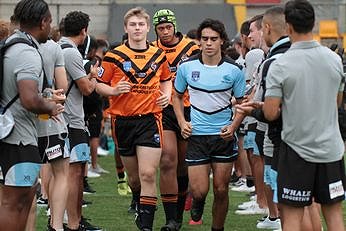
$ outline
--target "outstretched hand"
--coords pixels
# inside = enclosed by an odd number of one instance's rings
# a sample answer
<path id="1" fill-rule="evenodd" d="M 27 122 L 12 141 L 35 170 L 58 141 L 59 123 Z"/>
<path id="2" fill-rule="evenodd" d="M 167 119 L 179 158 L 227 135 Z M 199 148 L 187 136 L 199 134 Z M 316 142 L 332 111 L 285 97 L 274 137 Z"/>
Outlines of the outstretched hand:
<path id="1" fill-rule="evenodd" d="M 131 84 L 127 81 L 126 82 L 125 77 L 123 77 L 114 87 L 113 95 L 118 96 L 118 95 L 130 92 L 131 88 Z"/>

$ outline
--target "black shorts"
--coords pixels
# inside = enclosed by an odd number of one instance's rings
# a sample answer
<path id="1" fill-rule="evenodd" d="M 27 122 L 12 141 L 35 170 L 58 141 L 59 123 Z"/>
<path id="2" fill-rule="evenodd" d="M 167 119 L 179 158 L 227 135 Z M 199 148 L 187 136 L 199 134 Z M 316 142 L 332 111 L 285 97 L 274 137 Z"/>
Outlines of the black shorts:
<path id="1" fill-rule="evenodd" d="M 227 141 L 221 138 L 220 135 L 192 135 L 188 140 L 188 144 L 186 158 L 187 165 L 191 166 L 196 165 L 200 165 L 212 163 L 223 163 L 232 162 L 237 159 L 238 153 L 234 149 L 234 140 L 230 141 Z"/>
<path id="2" fill-rule="evenodd" d="M 118 151 L 121 156 L 132 156 L 136 155 L 136 146 L 143 146 L 157 148 L 161 148 L 162 132 L 162 121 L 161 114 L 146 114 L 148 115 L 132 116 L 122 117 L 116 116 L 118 117 L 112 119 L 112 127 L 114 130 L 114 134 L 116 146 Z"/>
<path id="3" fill-rule="evenodd" d="M 345 192 L 344 190 L 346 185 L 344 159 L 335 162 L 327 163 L 316 163 L 308 162 L 303 159 L 290 147 L 286 143 L 281 142 L 278 167 L 278 199 L 279 203 L 300 207 L 311 205 L 313 197 L 315 202 L 323 204 L 328 204 L 344 200 L 345 196 Z"/>
<path id="4" fill-rule="evenodd" d="M 174 131 L 177 135 L 178 139 L 184 140 L 183 139 L 183 137 L 181 135 L 181 130 L 178 124 L 178 122 L 172 105 L 170 105 L 163 109 L 163 110 L 162 118 L 163 130 L 169 130 Z M 184 116 L 186 121 L 190 121 L 190 114 L 191 108 L 189 107 L 184 107 Z"/>
<path id="5" fill-rule="evenodd" d="M 256 128 L 256 134 L 255 141 L 257 145 L 259 152 L 259 153 L 263 158 L 264 154 L 264 148 L 263 150 L 264 144 L 265 132 L 260 130 L 257 130 Z"/>
<path id="6" fill-rule="evenodd" d="M 101 128 L 103 116 L 102 115 L 102 111 L 98 111 L 91 115 L 88 115 L 87 117 L 86 124 L 88 128 L 89 132 L 90 138 L 99 138 L 101 132 Z"/>
<path id="7" fill-rule="evenodd" d="M 9 186 L 26 187 L 30 187 L 36 184 L 40 169 L 41 163 L 41 159 L 39 153 L 38 147 L 31 145 L 19 145 L 11 144 L 0 142 L 0 165 L 3 173 L 4 185 Z"/>
<path id="8" fill-rule="evenodd" d="M 64 134 L 57 135 L 53 135 L 46 137 L 39 137 L 38 140 L 38 146 L 40 155 L 43 163 L 51 162 L 57 159 L 66 158 L 70 157 L 69 156 L 69 152 L 66 145 L 67 133 L 62 133 Z"/>
<path id="9" fill-rule="evenodd" d="M 236 131 L 237 136 L 245 136 L 246 132 L 245 131 L 245 126 L 242 122 Z"/>
<path id="10" fill-rule="evenodd" d="M 275 141 L 277 142 L 273 142 L 273 154 L 272 161 L 271 165 L 273 170 L 277 171 L 278 167 L 279 158 L 281 142 L 281 138 L 279 138 Z"/>
<path id="11" fill-rule="evenodd" d="M 72 128 L 68 127 L 68 132 L 69 132 L 67 141 L 67 145 L 70 155 L 70 163 L 84 162 L 88 162 L 90 158 L 90 155 L 89 140 L 87 131 L 80 129 Z"/>

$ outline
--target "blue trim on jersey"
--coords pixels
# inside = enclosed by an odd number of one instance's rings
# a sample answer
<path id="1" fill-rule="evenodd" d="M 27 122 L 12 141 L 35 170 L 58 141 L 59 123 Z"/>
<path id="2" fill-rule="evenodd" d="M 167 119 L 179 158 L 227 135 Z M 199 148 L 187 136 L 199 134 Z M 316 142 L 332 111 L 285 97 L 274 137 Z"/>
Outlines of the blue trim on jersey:
<path id="1" fill-rule="evenodd" d="M 245 81 L 244 74 L 239 67 L 225 59 L 219 65 L 214 67 L 203 65 L 199 59 L 195 58 L 182 63 L 178 68 L 177 75 L 174 83 L 174 87 L 177 92 L 182 94 L 187 88 L 190 96 L 191 112 L 192 135 L 215 135 L 219 134 L 222 127 L 231 123 L 231 118 L 232 114 L 231 107 L 231 100 L 232 96 L 238 99 L 243 98 L 245 91 Z"/>

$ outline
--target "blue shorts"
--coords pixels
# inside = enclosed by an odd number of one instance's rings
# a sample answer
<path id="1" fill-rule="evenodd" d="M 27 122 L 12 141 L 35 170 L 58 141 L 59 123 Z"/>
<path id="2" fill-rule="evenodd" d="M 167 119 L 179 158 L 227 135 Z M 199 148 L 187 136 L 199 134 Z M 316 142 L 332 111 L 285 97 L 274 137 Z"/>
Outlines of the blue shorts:
<path id="1" fill-rule="evenodd" d="M 3 177 L 4 185 L 9 186 L 26 187 L 30 187 L 36 184 L 40 170 L 41 162 L 39 151 L 37 146 L 29 145 L 21 145 L 11 144 L 0 142 L 0 148 L 1 152 L 0 157 L 0 165 L 3 173 Z"/>
<path id="2" fill-rule="evenodd" d="M 253 154 L 259 156 L 260 154 L 258 147 L 255 140 L 256 140 L 256 133 L 252 131 L 247 131 L 247 133 L 244 137 L 244 144 L 243 146 L 245 150 L 251 149 L 253 150 Z"/>
<path id="3" fill-rule="evenodd" d="M 273 201 L 274 203 L 278 203 L 277 190 L 277 171 L 272 168 L 273 159 L 272 157 L 264 156 L 264 183 L 270 186 L 273 191 Z"/>

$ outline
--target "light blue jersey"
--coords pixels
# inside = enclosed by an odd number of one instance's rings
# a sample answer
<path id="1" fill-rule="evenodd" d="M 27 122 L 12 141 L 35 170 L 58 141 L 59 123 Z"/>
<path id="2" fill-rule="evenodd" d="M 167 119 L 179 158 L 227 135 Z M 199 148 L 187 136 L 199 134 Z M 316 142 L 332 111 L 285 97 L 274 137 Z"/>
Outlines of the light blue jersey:
<path id="1" fill-rule="evenodd" d="M 179 66 L 174 84 L 175 90 L 182 95 L 187 88 L 190 96 L 191 110 L 192 135 L 215 135 L 219 134 L 222 127 L 231 123 L 232 112 L 231 109 L 231 97 L 240 98 L 244 97 L 245 85 L 244 75 L 240 68 L 235 64 L 233 60 L 224 57 L 217 66 L 208 66 L 203 64 L 200 55 L 191 58 Z"/>

